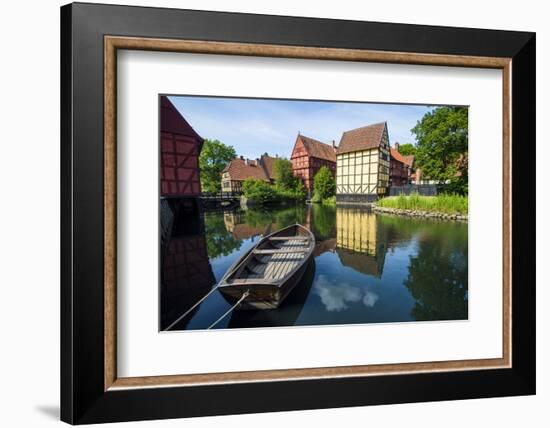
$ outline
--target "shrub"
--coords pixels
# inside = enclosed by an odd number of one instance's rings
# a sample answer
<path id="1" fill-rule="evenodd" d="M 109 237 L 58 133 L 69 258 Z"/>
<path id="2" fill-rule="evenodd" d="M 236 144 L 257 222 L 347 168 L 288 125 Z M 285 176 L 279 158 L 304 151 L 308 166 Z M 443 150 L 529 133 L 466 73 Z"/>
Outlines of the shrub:
<path id="1" fill-rule="evenodd" d="M 263 180 L 248 178 L 243 182 L 242 190 L 243 188 L 243 193 L 246 198 L 261 204 L 272 201 L 276 200 L 278 198 L 273 186 Z"/>

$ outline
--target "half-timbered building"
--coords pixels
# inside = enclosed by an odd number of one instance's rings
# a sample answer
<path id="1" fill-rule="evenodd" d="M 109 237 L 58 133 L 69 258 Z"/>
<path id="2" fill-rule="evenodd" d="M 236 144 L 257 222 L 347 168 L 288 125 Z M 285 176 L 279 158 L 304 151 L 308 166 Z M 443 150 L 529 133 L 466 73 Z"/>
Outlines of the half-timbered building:
<path id="1" fill-rule="evenodd" d="M 275 159 L 264 153 L 259 159 L 246 159 L 242 156 L 233 160 L 226 166 L 222 172 L 221 186 L 222 192 L 231 192 L 240 193 L 242 190 L 242 184 L 247 178 L 251 178 L 261 180 L 270 183 L 274 181 L 273 163 Z"/>
<path id="2" fill-rule="evenodd" d="M 313 192 L 313 180 L 315 175 L 321 167 L 326 166 L 332 172 L 333 176 L 336 174 L 336 149 L 334 144 L 330 145 L 300 134 L 298 133 L 292 153 L 291 158 L 294 175 L 301 178 L 309 195 Z"/>
<path id="3" fill-rule="evenodd" d="M 202 148 L 203 140 L 195 131 L 173 105 L 167 97 L 162 95 L 160 105 L 160 158 L 160 189 L 162 197 L 197 197 L 200 193 L 200 176 L 198 159 Z"/>
<path id="4" fill-rule="evenodd" d="M 360 203 L 371 202 L 386 194 L 389 184 L 390 150 L 387 123 L 383 122 L 344 132 L 341 138 L 340 143 L 336 151 L 337 167 L 336 201 L 342 203 Z"/>

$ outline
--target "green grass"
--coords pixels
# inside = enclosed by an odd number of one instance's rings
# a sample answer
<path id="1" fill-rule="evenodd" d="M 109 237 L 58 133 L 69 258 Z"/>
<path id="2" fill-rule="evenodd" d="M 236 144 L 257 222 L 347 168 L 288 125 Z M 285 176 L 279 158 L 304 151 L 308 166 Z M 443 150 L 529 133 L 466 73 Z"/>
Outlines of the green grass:
<path id="1" fill-rule="evenodd" d="M 416 193 L 414 193 L 409 196 L 402 195 L 383 198 L 378 201 L 377 205 L 381 207 L 432 212 L 437 212 L 449 214 L 468 214 L 468 200 L 467 196 L 462 196 L 454 194 L 443 194 L 435 196 L 421 196 Z"/>

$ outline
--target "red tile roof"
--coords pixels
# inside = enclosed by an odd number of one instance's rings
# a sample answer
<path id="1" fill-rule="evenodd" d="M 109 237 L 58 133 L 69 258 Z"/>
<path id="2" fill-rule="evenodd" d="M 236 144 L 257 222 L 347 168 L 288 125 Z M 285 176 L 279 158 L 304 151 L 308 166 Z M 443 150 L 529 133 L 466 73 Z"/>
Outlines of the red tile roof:
<path id="1" fill-rule="evenodd" d="M 228 172 L 232 180 L 242 181 L 248 178 L 252 178 L 259 179 L 265 181 L 270 181 L 264 170 L 255 160 L 246 162 L 248 161 L 238 158 L 233 160 L 224 168 L 223 172 Z"/>
<path id="2" fill-rule="evenodd" d="M 414 155 L 409 155 L 407 156 L 403 156 L 406 164 L 410 167 L 412 168 L 414 161 Z"/>
<path id="3" fill-rule="evenodd" d="M 406 161 L 403 155 L 400 154 L 396 149 L 392 148 L 390 148 L 390 151 L 391 157 L 400 162 L 404 164 L 406 164 Z"/>
<path id="4" fill-rule="evenodd" d="M 231 180 L 243 181 L 247 178 L 253 178 L 267 181 L 274 180 L 273 164 L 276 158 L 274 158 L 266 154 L 261 156 L 260 160 L 246 160 L 239 158 L 234 159 L 226 166 L 222 172 L 229 172 Z"/>
<path id="5" fill-rule="evenodd" d="M 382 122 L 344 132 L 341 138 L 336 154 L 340 154 L 376 148 L 380 146 L 383 134 L 386 126 L 386 122 Z"/>
<path id="6" fill-rule="evenodd" d="M 301 140 L 306 150 L 310 157 L 327 160 L 332 162 L 336 162 L 336 156 L 335 149 L 332 145 L 326 144 L 312 138 L 299 134 L 297 138 Z"/>

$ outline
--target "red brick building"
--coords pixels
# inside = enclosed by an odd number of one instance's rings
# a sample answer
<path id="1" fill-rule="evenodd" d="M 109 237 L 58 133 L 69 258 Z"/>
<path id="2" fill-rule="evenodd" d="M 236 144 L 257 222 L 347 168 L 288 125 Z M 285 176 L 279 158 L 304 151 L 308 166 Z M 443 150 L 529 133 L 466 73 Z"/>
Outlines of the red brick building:
<path id="1" fill-rule="evenodd" d="M 334 177 L 336 173 L 336 149 L 334 145 L 329 145 L 308 137 L 298 134 L 292 153 L 291 158 L 293 167 L 294 175 L 302 179 L 309 194 L 313 193 L 313 178 L 322 166 L 326 166 L 332 173 Z"/>
<path id="2" fill-rule="evenodd" d="M 160 158 L 161 169 L 160 174 L 161 196 L 168 197 L 190 197 L 197 196 L 200 192 L 199 154 L 202 148 L 203 140 L 177 110 L 167 97 L 161 96 L 160 127 L 161 149 Z"/>

